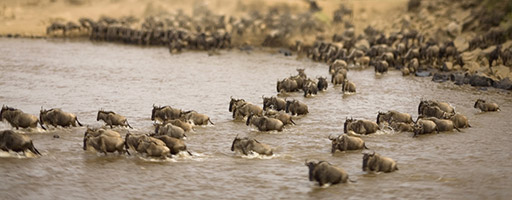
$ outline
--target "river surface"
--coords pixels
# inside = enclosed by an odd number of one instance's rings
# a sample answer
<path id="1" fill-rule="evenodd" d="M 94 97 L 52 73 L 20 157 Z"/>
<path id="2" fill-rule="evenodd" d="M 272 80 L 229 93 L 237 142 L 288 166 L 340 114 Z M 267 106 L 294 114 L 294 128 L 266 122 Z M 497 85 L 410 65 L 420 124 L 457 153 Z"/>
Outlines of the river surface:
<path id="1" fill-rule="evenodd" d="M 295 98 L 309 105 L 309 114 L 295 119 L 297 125 L 286 127 L 283 132 L 260 132 L 241 121 L 233 121 L 228 108 L 230 97 L 241 98 L 262 106 L 262 95 L 269 96 L 276 95 L 276 81 L 297 73 L 296 68 L 305 68 L 309 77 L 328 76 L 328 65 L 266 51 L 246 53 L 238 50 L 222 51 L 220 55 L 209 56 L 204 52 L 188 52 L 171 56 L 165 47 L 142 47 L 84 41 L 11 39 L 0 38 L 0 103 L 21 109 L 25 112 L 38 115 L 40 108 L 59 108 L 76 114 L 81 122 L 90 126 L 103 126 L 102 122 L 95 121 L 98 109 L 112 110 L 127 117 L 135 133 L 149 133 L 154 129 L 150 118 L 152 105 L 166 105 L 207 114 L 215 124 L 196 128 L 194 132 L 188 133 L 187 146 L 194 156 L 184 156 L 163 160 L 116 154 L 104 155 L 82 150 L 84 127 L 51 129 L 47 131 L 37 130 L 25 130 L 43 156 L 30 159 L 20 155 L 3 153 L 0 159 L 0 199 L 159 199 L 163 198 L 184 199 L 451 199 L 509 199 L 512 195 L 512 119 L 512 96 L 509 92 L 495 89 L 481 90 L 468 86 L 459 86 L 449 83 L 434 84 L 429 78 L 403 77 L 396 70 L 377 77 L 371 69 L 349 72 L 347 77 L 357 85 L 357 94 L 342 96 L 341 88 L 329 86 L 328 90 L 310 98 L 303 98 L 300 92 L 285 95 L 288 99 Z M 449 102 L 461 113 L 467 116 L 472 127 L 461 132 L 448 132 L 412 138 L 412 133 L 381 132 L 363 138 L 370 149 L 397 161 L 400 170 L 392 173 L 369 174 L 362 172 L 362 151 L 330 154 L 330 134 L 342 134 L 345 117 L 375 120 L 378 111 L 395 110 L 412 114 L 416 119 L 418 102 L 423 98 Z M 308 181 L 308 170 L 304 163 L 304 159 L 325 160 L 346 170 L 355 182 L 324 187 Z M 241 156 L 230 151 L 231 143 L 236 135 L 253 137 L 273 147 L 276 155 L 269 157 Z M 502 112 L 481 113 L 472 106 L 478 97 L 499 103 Z M 12 129 L 4 121 L 0 129 Z M 116 128 L 120 133 L 126 133 L 128 129 Z"/>

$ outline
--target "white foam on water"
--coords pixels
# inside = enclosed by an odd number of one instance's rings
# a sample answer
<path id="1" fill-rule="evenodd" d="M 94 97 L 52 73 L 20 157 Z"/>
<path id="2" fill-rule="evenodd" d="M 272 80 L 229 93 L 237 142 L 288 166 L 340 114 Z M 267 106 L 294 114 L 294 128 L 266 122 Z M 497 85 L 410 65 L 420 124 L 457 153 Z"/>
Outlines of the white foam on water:
<path id="1" fill-rule="evenodd" d="M 25 151 L 25 154 L 21 153 L 14 152 L 12 151 L 8 151 L 10 152 L 0 150 L 0 158 L 17 158 L 21 159 L 30 158 L 34 158 L 38 157 L 38 156 L 29 151 Z"/>
<path id="2" fill-rule="evenodd" d="M 266 155 L 261 155 L 255 152 L 251 151 L 248 155 L 241 155 L 242 158 L 249 159 L 265 159 L 263 160 L 276 158 L 280 155 L 274 154 L 270 156 Z"/>

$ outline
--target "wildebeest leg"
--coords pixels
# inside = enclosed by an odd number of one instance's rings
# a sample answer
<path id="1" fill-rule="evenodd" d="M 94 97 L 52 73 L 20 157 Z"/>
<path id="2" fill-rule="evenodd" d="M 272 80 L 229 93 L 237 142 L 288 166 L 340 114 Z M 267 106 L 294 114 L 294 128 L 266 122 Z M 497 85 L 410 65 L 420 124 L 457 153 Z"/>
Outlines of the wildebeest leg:
<path id="1" fill-rule="evenodd" d="M 454 126 L 454 127 L 458 132 L 462 132 L 461 131 L 458 127 Z"/>
<path id="2" fill-rule="evenodd" d="M 101 140 L 100 149 L 105 155 L 106 157 L 107 153 L 107 148 L 104 140 L 102 138 Z"/>

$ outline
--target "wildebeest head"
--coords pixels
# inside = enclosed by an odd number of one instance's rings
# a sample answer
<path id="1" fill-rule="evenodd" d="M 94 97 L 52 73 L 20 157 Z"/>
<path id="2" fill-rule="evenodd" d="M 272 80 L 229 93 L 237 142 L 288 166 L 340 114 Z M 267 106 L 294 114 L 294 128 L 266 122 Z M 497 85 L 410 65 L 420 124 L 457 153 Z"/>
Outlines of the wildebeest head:
<path id="1" fill-rule="evenodd" d="M 353 121 L 354 121 L 353 118 L 348 119 L 348 117 L 347 117 L 344 123 L 344 133 L 347 133 L 348 129 L 349 126 L 350 128 Z"/>
<path id="2" fill-rule="evenodd" d="M 340 145 L 344 145 L 346 141 L 345 142 L 347 135 L 343 134 L 339 135 L 341 136 L 335 137 L 331 137 L 331 135 L 329 135 L 329 139 L 333 142 L 332 143 L 331 153 L 333 153 L 338 149 Z"/>
<path id="3" fill-rule="evenodd" d="M 235 99 L 231 97 L 229 108 L 229 112 L 233 112 L 234 108 L 238 105 L 239 102 L 245 102 L 245 100 L 243 99 Z"/>
<path id="4" fill-rule="evenodd" d="M 47 116 L 49 112 L 53 110 L 53 109 L 48 110 L 44 109 L 43 108 L 41 105 L 40 115 L 40 119 L 39 119 L 41 123 L 44 123 L 49 120 L 47 120 L 48 117 Z"/>
<path id="5" fill-rule="evenodd" d="M 292 101 L 286 101 L 285 112 L 288 113 L 289 112 L 289 108 L 292 103 Z"/>
<path id="6" fill-rule="evenodd" d="M 161 107 L 158 107 L 153 104 L 152 115 L 151 116 L 151 120 L 154 121 L 155 119 L 155 115 L 156 111 L 161 109 Z"/>
<path id="7" fill-rule="evenodd" d="M 477 100 L 474 105 L 474 108 L 477 108 L 478 106 L 478 104 L 483 103 L 487 102 L 486 101 L 482 99 L 477 99 Z M 3 109 L 2 110 L 3 112 Z"/>
<path id="8" fill-rule="evenodd" d="M 319 163 L 316 163 L 313 161 L 308 162 L 307 158 L 305 161 L 305 165 L 309 168 L 309 180 L 312 181 L 313 181 L 313 172 L 315 168 Z"/>
<path id="9" fill-rule="evenodd" d="M 382 122 L 384 122 L 384 121 L 389 123 L 390 118 L 389 113 L 390 112 L 386 113 L 382 112 L 379 111 L 377 117 L 376 123 L 379 124 Z"/>
<path id="10" fill-rule="evenodd" d="M 7 110 L 7 106 L 3 105 L 1 110 L 0 113 L 0 120 L 1 122 L 4 118 L 3 115 L 5 110 Z"/>
<path id="11" fill-rule="evenodd" d="M 238 133 L 237 135 L 233 141 L 232 144 L 231 151 L 234 151 L 234 147 L 236 143 L 237 143 L 241 140 L 238 136 Z"/>
<path id="12" fill-rule="evenodd" d="M 306 78 L 307 77 L 305 73 L 305 69 L 303 68 L 299 68 L 295 70 L 297 70 L 299 76 L 303 78 Z"/>
<path id="13" fill-rule="evenodd" d="M 6 114 L 10 112 L 18 111 L 19 110 L 11 107 L 9 107 L 4 105 L 3 107 L 2 105 L 2 108 L 0 112 L 0 121 L 6 118 L 7 117 L 8 117 L 12 114 Z"/>
<path id="14" fill-rule="evenodd" d="M 271 108 L 272 104 L 272 98 L 268 97 L 266 97 L 262 96 L 263 102 L 263 110 L 268 110 L 266 109 Z"/>
<path id="15" fill-rule="evenodd" d="M 422 124 L 414 124 L 413 127 L 413 133 L 414 133 L 413 137 L 417 136 L 418 134 L 422 134 L 423 132 L 423 128 L 424 128 Z"/>
<path id="16" fill-rule="evenodd" d="M 368 153 L 364 153 L 363 156 L 362 170 L 365 171 L 367 171 L 370 166 L 372 166 L 375 154 L 375 152 L 371 153 L 372 154 Z"/>
<path id="17" fill-rule="evenodd" d="M 83 150 L 87 150 L 87 139 L 92 136 L 91 133 L 95 131 L 95 129 L 87 127 L 87 129 L 85 133 L 84 132 L 83 145 Z"/>

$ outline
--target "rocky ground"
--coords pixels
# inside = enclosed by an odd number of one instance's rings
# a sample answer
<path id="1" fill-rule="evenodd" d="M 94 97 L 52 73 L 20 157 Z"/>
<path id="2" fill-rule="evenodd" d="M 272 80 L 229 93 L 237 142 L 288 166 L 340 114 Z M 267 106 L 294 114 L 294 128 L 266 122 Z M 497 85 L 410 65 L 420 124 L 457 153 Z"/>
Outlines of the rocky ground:
<path id="1" fill-rule="evenodd" d="M 337 59 L 342 59 L 350 64 L 361 65 L 358 61 L 365 56 L 369 57 L 369 65 L 380 69 L 383 66 L 400 70 L 406 75 L 410 73 L 422 76 L 434 74 L 433 80 L 438 81 L 452 80 L 457 84 L 469 84 L 480 87 L 492 86 L 504 89 L 512 89 L 512 41 L 512 2 L 496 0 L 456 0 L 452 1 L 434 0 L 368 0 L 362 1 L 348 0 L 342 1 L 310 0 L 246 1 L 216 0 L 212 1 L 116 0 L 102 1 L 94 0 L 6 0 L 0 3 L 0 35 L 8 37 L 88 37 L 95 40 L 120 42 L 143 45 L 168 45 L 171 52 L 183 49 L 208 50 L 212 48 L 233 48 L 248 49 L 261 46 L 277 47 L 283 49 L 290 49 L 317 61 L 332 64 Z M 156 41 L 148 35 L 157 35 L 156 30 L 170 30 L 177 38 Z M 101 28 L 95 33 L 91 23 L 82 28 L 78 21 L 86 17 Z M 198 41 L 220 40 L 228 42 L 218 42 L 212 45 L 202 44 Z M 116 33 L 122 32 L 126 34 L 110 35 L 109 27 Z M 68 30 L 64 36 L 62 30 Z M 385 58 L 389 54 L 393 58 Z"/>

